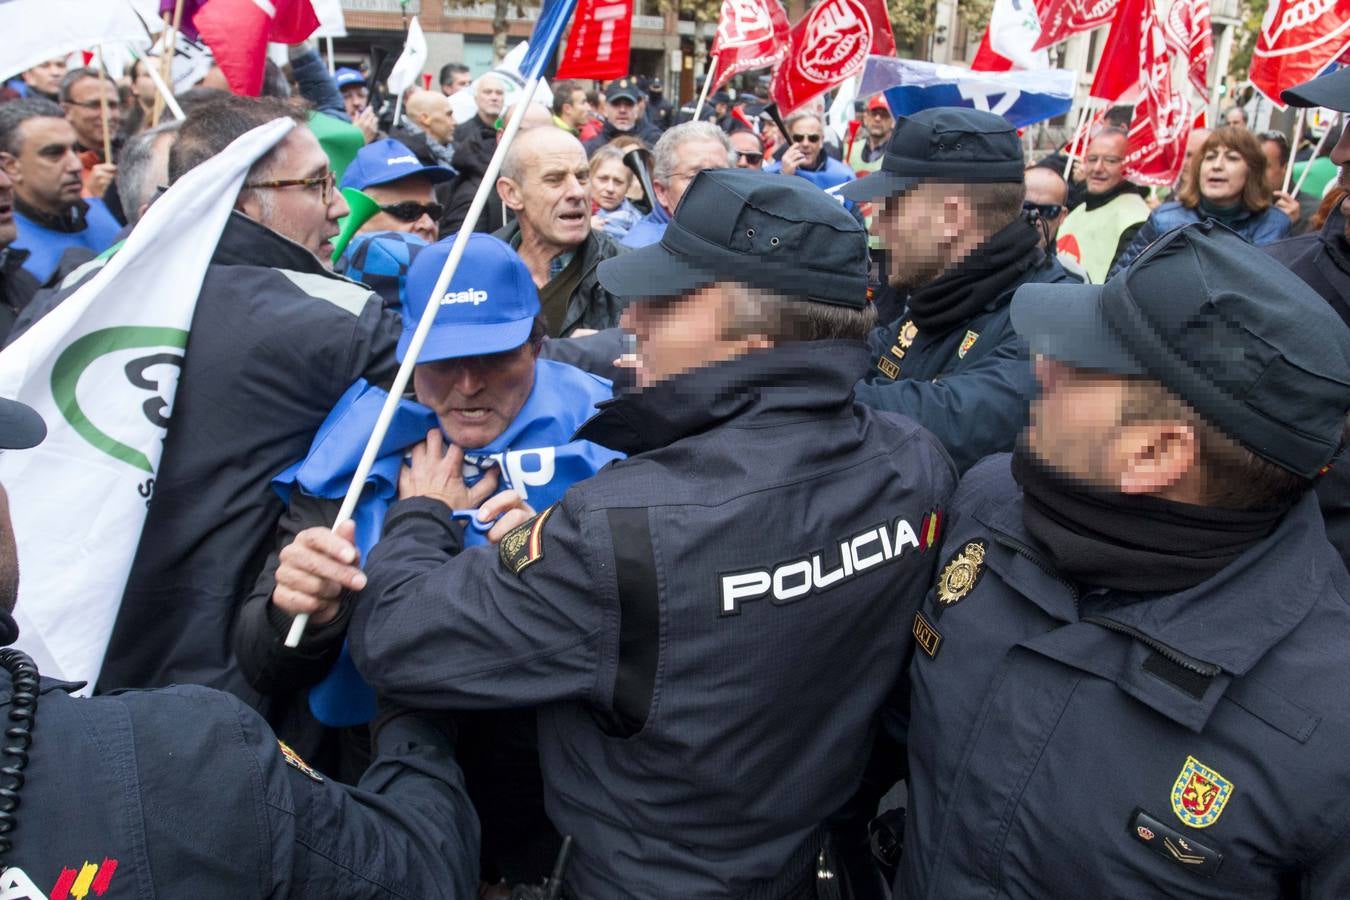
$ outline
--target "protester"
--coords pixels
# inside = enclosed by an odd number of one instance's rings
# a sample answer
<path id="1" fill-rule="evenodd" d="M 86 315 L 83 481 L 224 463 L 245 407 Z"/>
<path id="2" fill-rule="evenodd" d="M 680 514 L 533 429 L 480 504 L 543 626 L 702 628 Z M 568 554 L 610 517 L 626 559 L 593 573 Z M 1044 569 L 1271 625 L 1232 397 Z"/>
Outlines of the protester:
<path id="1" fill-rule="evenodd" d="M 337 69 L 334 75 L 334 81 L 342 97 L 344 108 L 348 116 L 354 120 L 368 105 L 369 93 L 365 78 L 362 73 L 355 69 L 345 67 Z"/>
<path id="2" fill-rule="evenodd" d="M 1185 147 L 1182 168 L 1176 186 L 1176 192 L 1179 192 L 1186 187 L 1188 176 L 1191 170 L 1190 165 L 1192 159 L 1200 150 L 1204 143 L 1213 132 L 1208 128 L 1195 128 L 1189 133 Z"/>
<path id="3" fill-rule="evenodd" d="M 647 97 L 647 120 L 658 129 L 663 132 L 675 124 L 676 108 L 664 95 L 664 81 L 660 78 L 653 78 L 648 84 L 646 89 Z"/>
<path id="4" fill-rule="evenodd" d="M 443 95 L 449 97 L 472 84 L 472 77 L 469 67 L 461 63 L 452 62 L 444 65 L 440 70 L 438 82 Z"/>
<path id="5" fill-rule="evenodd" d="M 605 90 L 604 115 L 604 125 L 599 133 L 585 142 L 584 146 L 588 155 L 604 145 L 622 136 L 631 135 L 641 140 L 650 147 L 655 145 L 661 136 L 660 130 L 642 117 L 639 104 L 643 98 L 634 79 L 626 77 L 611 82 Z"/>
<path id="6" fill-rule="evenodd" d="M 444 212 L 434 193 L 435 186 L 449 181 L 454 174 L 441 166 L 423 166 L 409 148 L 391 138 L 365 145 L 345 172 L 341 184 L 341 188 L 359 190 L 375 202 L 378 208 L 356 232 L 361 233 L 396 231 L 412 233 L 430 244 L 437 239 L 438 224 Z"/>
<path id="7" fill-rule="evenodd" d="M 1068 186 L 1057 166 L 1043 162 L 1026 169 L 1024 178 L 1026 195 L 1023 204 L 1023 211 L 1041 231 L 1042 238 L 1041 247 L 1049 255 L 1053 255 L 1061 266 L 1074 278 L 1086 284 L 1089 280 L 1087 274 L 1071 256 L 1059 255 L 1055 247 L 1058 232 L 1068 214 Z"/>
<path id="8" fill-rule="evenodd" d="M 808 112 L 791 115 L 785 123 L 790 144 L 780 159 L 765 165 L 764 171 L 798 176 L 806 179 L 821 189 L 836 187 L 857 178 L 848 166 L 824 152 L 824 141 L 825 135 L 823 121 L 819 115 Z"/>
<path id="9" fill-rule="evenodd" d="M 553 85 L 553 124 L 574 136 L 578 136 L 582 127 L 589 121 L 591 109 L 586 97 L 586 92 L 578 81 L 565 80 Z"/>
<path id="10" fill-rule="evenodd" d="M 735 153 L 725 132 L 710 122 L 687 122 L 673 127 L 664 133 L 653 148 L 654 163 L 651 178 L 655 196 L 651 211 L 634 225 L 620 241 L 623 246 L 634 248 L 650 245 L 660 240 L 685 191 L 695 176 L 702 170 L 734 167 L 736 163 Z"/>
<path id="11" fill-rule="evenodd" d="M 503 83 L 495 76 L 487 75 L 480 79 L 475 89 L 476 115 L 455 128 L 453 166 L 458 174 L 452 184 L 446 219 L 442 224 L 442 234 L 457 231 L 467 215 L 473 199 L 479 189 L 496 146 L 498 132 L 496 126 L 497 118 L 501 114 L 504 91 Z M 504 225 L 500 204 L 488 202 L 474 226 L 475 231 L 491 232 L 500 229 Z"/>
<path id="12" fill-rule="evenodd" d="M 1010 450 L 1025 421 L 1033 386 L 1025 343 L 1011 330 L 1008 307 L 1014 290 L 1021 284 L 1072 280 L 1060 265 L 1041 250 L 1041 234 L 1023 217 L 1024 177 L 1021 144 L 1015 128 L 999 115 L 960 108 L 933 108 L 899 119 L 879 170 L 840 189 L 845 198 L 879 205 L 874 224 L 886 254 L 889 286 L 897 293 L 903 313 L 869 337 L 874 354 L 873 369 L 856 390 L 859 403 L 910 416 L 938 437 L 962 472 L 988 454 Z"/>
<path id="13" fill-rule="evenodd" d="M 1229 127 L 1238 128 L 1248 128 L 1248 118 L 1245 109 L 1239 106 L 1234 106 L 1225 111 L 1223 116 L 1225 125 Z"/>
<path id="14" fill-rule="evenodd" d="M 59 100 L 60 84 L 66 73 L 67 67 L 65 58 L 61 57 L 42 62 L 21 73 L 21 80 L 25 90 L 24 96 L 46 99 L 55 102 Z"/>
<path id="15" fill-rule="evenodd" d="M 602 147 L 591 155 L 589 162 L 591 194 L 595 208 L 592 213 L 591 224 L 593 230 L 598 230 L 614 238 L 622 238 L 643 215 L 626 196 L 634 179 L 633 172 L 625 165 L 622 151 L 615 147 Z"/>
<path id="16" fill-rule="evenodd" d="M 1230 228 L 1255 245 L 1260 246 L 1288 237 L 1291 226 L 1289 217 L 1271 204 L 1272 191 L 1266 180 L 1266 159 L 1255 136 L 1245 128 L 1224 127 L 1215 130 L 1205 141 L 1193 159 L 1186 183 L 1177 200 L 1164 204 L 1152 212 L 1128 249 L 1119 258 L 1111 272 L 1122 271 L 1155 240 L 1172 229 L 1191 222 L 1213 219 Z"/>
<path id="17" fill-rule="evenodd" d="M 59 91 L 61 106 L 77 137 L 78 151 L 82 166 L 83 197 L 101 197 L 117 173 L 113 158 L 104 159 L 105 131 L 108 141 L 112 142 L 120 126 L 121 113 L 116 83 L 93 67 L 70 70 L 62 79 Z M 120 138 L 115 146 L 120 148 Z"/>
<path id="18" fill-rule="evenodd" d="M 1057 245 L 1058 254 L 1071 257 L 1085 270 L 1093 283 L 1103 283 L 1114 263 L 1131 244 L 1150 214 L 1148 206 L 1133 184 L 1125 180 L 1124 167 L 1128 138 L 1124 129 L 1110 126 L 1100 130 L 1090 142 L 1083 158 L 1083 168 L 1086 179 L 1086 194 L 1082 203 L 1072 209 L 1060 229 Z"/>
<path id="19" fill-rule="evenodd" d="M 443 716 L 387 705 L 372 731 L 374 761 L 356 788 L 326 780 L 276 737 L 259 715 L 229 694 L 190 685 L 86 699 L 69 696 L 79 686 L 42 677 L 28 655 L 11 648 L 0 652 L 0 710 L 7 712 L 8 795 L 5 819 L 6 892 L 46 898 L 36 884 L 53 885 L 51 897 L 130 894 L 252 897 L 297 891 L 331 898 L 470 896 L 476 887 L 478 824 L 454 758 L 455 732 Z M 4 490 L 0 486 L 0 644 L 11 645 L 19 635 L 14 619 L 20 577 L 15 537 Z M 0 398 L 0 447 L 8 452 L 37 446 L 47 430 L 41 418 L 26 405 Z"/>
<path id="20" fill-rule="evenodd" d="M 754 132 L 747 129 L 741 129 L 729 135 L 729 140 L 735 153 L 736 167 L 757 170 L 762 170 L 765 151 L 763 140 Z"/>
<path id="21" fill-rule="evenodd" d="M 102 253 L 112 242 L 121 227 L 98 198 L 81 199 L 83 170 L 76 135 L 59 106 L 44 99 L 22 99 L 0 105 L 0 161 L 14 185 L 13 211 L 19 234 L 10 246 L 29 251 L 23 267 L 40 282 L 44 282 L 55 272 L 64 250 L 75 246 Z"/>
<path id="22" fill-rule="evenodd" d="M 408 96 L 405 118 L 414 130 L 393 130 L 390 136 L 409 147 L 425 165 L 441 165 L 453 171 L 455 124 L 450 112 L 450 108 L 443 96 L 430 91 L 415 91 Z"/>
<path id="23" fill-rule="evenodd" d="M 849 166 L 855 173 L 872 172 L 879 169 L 895 122 L 884 94 L 876 94 L 867 102 L 863 122 L 866 135 L 864 140 L 855 140 L 847 162 Z"/>
<path id="24" fill-rule="evenodd" d="M 128 108 L 123 112 L 118 144 L 150 127 L 154 108 L 159 93 L 154 81 L 150 76 L 148 67 L 157 63 L 156 59 L 137 56 L 129 70 L 131 80 L 132 98 Z"/>
<path id="25" fill-rule="evenodd" d="M 5 168 L 0 165 L 0 346 L 4 345 L 6 339 L 17 318 L 33 297 L 39 286 L 32 274 L 22 268 L 29 252 L 12 246 L 17 234 L 17 225 L 15 217 L 13 184 Z"/>
<path id="26" fill-rule="evenodd" d="M 168 161 L 169 151 L 181 126 L 181 122 L 174 120 L 144 131 L 128 139 L 119 156 L 117 183 L 117 194 L 129 226 L 133 226 L 138 222 L 157 192 L 168 185 Z"/>
<path id="27" fill-rule="evenodd" d="M 1303 191 L 1296 197 L 1283 190 L 1291 157 L 1289 139 L 1282 131 L 1267 131 L 1259 135 L 1260 145 L 1266 159 L 1266 182 L 1272 193 L 1273 205 L 1288 216 L 1293 225 L 1292 234 L 1304 234 L 1310 229 L 1312 216 L 1316 213 L 1321 198 Z"/>
<path id="28" fill-rule="evenodd" d="M 564 337 L 579 329 L 607 329 L 618 325 L 623 302 L 603 288 L 595 271 L 600 262 L 623 251 L 609 236 L 591 229 L 588 161 L 579 140 L 556 128 L 537 128 L 518 135 L 508 150 L 496 186 L 500 201 L 515 214 L 515 220 L 496 234 L 520 254 L 538 288 L 549 337 Z"/>
<path id="29" fill-rule="evenodd" d="M 497 549 L 463 547 L 451 512 L 474 501 L 454 455 L 421 454 L 407 480 L 441 484 L 391 506 L 381 541 L 365 560 L 366 588 L 351 614 L 351 651 L 359 671 L 394 701 L 445 709 L 538 705 L 540 755 L 550 819 L 576 842 L 564 879 L 568 896 L 806 896 L 833 875 L 821 825 L 862 776 L 866 742 L 910 640 L 908 613 L 929 582 L 937 517 L 954 481 L 949 460 L 921 428 L 855 407 L 851 387 L 865 369 L 867 251 L 863 229 L 838 203 L 802 181 L 731 170 L 700 172 L 662 243 L 603 263 L 605 284 L 635 303 L 628 322 L 637 334 L 641 391 L 615 399 L 576 435 L 632 455 L 571 488 L 563 499 L 503 536 Z M 302 587 L 311 598 L 360 577 L 349 541 L 323 532 L 302 568 L 329 574 Z M 822 543 L 843 541 L 849 562 L 823 572 Z M 764 526 L 802 519 L 803 527 Z"/>
<path id="30" fill-rule="evenodd" d="M 937 581 L 913 621 L 918 642 L 895 721 L 908 724 L 907 811 L 897 896 L 947 897 L 1000 894 L 1044 898 L 1160 895 L 1336 898 L 1350 895 L 1350 796 L 1325 790 L 1348 775 L 1340 737 L 1350 730 L 1343 685 L 1350 674 L 1347 570 L 1328 543 L 1311 486 L 1340 451 L 1350 398 L 1350 334 L 1312 290 L 1213 221 L 1173 230 L 1104 286 L 1028 285 L 1013 300 L 1013 322 L 1035 350 L 1040 388 L 1027 433 L 1012 455 L 989 459 L 966 475 L 947 513 Z"/>

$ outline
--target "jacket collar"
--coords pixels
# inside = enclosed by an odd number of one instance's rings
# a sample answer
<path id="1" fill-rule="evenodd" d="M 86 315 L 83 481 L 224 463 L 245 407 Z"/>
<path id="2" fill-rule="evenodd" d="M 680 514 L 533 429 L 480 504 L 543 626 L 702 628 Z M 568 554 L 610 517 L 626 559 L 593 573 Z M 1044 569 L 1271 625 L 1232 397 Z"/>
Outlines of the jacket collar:
<path id="1" fill-rule="evenodd" d="M 667 446 L 679 440 L 737 420 L 737 424 L 747 424 L 749 419 L 827 415 L 850 407 L 855 383 L 866 374 L 870 356 L 864 343 L 848 341 L 815 341 L 786 344 L 680 374 L 638 393 L 627 394 L 599 405 L 600 412 L 583 425 L 574 438 L 589 441 L 632 455 Z"/>
<path id="2" fill-rule="evenodd" d="M 74 202 L 61 213 L 55 215 L 41 211 L 25 202 L 15 192 L 13 196 L 13 206 L 15 211 L 46 230 L 62 233 L 76 233 L 84 231 L 86 227 L 86 218 L 89 207 L 87 200 L 79 199 Z"/>
<path id="3" fill-rule="evenodd" d="M 218 242 L 212 260 L 212 264 L 276 268 L 337 277 L 322 265 L 316 256 L 306 248 L 235 210 L 231 214 Z"/>

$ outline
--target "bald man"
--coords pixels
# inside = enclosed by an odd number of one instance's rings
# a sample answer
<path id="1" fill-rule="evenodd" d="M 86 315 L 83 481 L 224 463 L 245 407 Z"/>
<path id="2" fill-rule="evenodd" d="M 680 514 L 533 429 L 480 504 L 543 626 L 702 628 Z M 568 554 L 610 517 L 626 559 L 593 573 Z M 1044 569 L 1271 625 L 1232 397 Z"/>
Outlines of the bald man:
<path id="1" fill-rule="evenodd" d="M 599 330 L 617 326 L 624 303 L 601 286 L 595 272 L 599 262 L 623 252 L 609 236 L 591 229 L 588 162 L 584 148 L 577 138 L 557 127 L 538 127 L 518 134 L 506 155 L 496 187 L 502 203 L 515 213 L 515 220 L 496 234 L 513 246 L 529 269 L 540 294 L 541 307 L 551 337 L 569 336 L 580 330 Z"/>
<path id="2" fill-rule="evenodd" d="M 437 92 L 420 90 L 412 93 L 405 103 L 406 118 L 418 127 L 432 160 L 424 158 L 417 141 L 409 141 L 404 134 L 390 134 L 396 139 L 410 147 L 424 163 L 431 162 L 447 166 L 453 166 L 453 147 L 456 128 L 448 99 Z"/>
<path id="3" fill-rule="evenodd" d="M 1035 165 L 1025 171 L 1025 194 L 1023 208 L 1028 214 L 1034 209 L 1036 219 L 1042 235 L 1042 248 L 1052 254 L 1060 227 L 1068 214 L 1069 186 L 1058 170 L 1046 165 Z M 1066 254 L 1057 258 L 1068 273 L 1084 283 L 1088 281 L 1086 272 L 1073 257 Z"/>

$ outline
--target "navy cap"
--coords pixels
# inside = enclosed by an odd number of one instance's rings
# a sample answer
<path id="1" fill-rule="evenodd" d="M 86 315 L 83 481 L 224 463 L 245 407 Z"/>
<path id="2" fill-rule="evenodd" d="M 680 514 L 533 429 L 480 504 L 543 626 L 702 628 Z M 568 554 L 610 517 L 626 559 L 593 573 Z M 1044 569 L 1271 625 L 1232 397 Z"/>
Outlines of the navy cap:
<path id="1" fill-rule="evenodd" d="M 1350 403 L 1350 333 L 1334 310 L 1300 278 L 1257 251 L 1237 234 L 1211 220 L 1175 229 L 1150 245 L 1128 268 L 1102 285 L 1030 284 L 1018 288 L 1011 306 L 1012 323 L 1033 351 L 1077 367 L 1150 378 L 1163 384 L 1222 432 L 1265 459 L 1303 477 L 1313 479 L 1337 452 Z"/>
<path id="2" fill-rule="evenodd" d="M 439 308 L 417 361 L 421 362 L 498 353 L 516 348 L 525 343 L 541 310 L 538 292 L 528 269 L 510 245 L 486 233 L 472 233 L 448 290 L 438 298 Z M 397 346 L 397 357 L 401 363 L 437 280 L 453 247 L 453 236 L 421 249 L 408 271 L 402 333 Z"/>
<path id="3" fill-rule="evenodd" d="M 662 79 L 658 77 L 655 77 L 648 82 L 647 89 L 649 93 L 661 93 L 664 89 L 664 84 Z"/>
<path id="4" fill-rule="evenodd" d="M 355 85 L 366 85 L 366 78 L 357 70 L 349 67 L 343 67 L 336 70 L 333 76 L 339 90 L 348 86 Z"/>
<path id="5" fill-rule="evenodd" d="M 40 443 L 46 437 L 46 426 L 40 415 L 29 406 L 21 402 L 5 398 L 0 398 L 0 449 L 28 449 Z"/>
<path id="6" fill-rule="evenodd" d="M 1281 97 L 1286 104 L 1297 107 L 1324 107 L 1343 112 L 1350 112 L 1350 68 L 1342 67 L 1333 72 L 1281 91 Z"/>
<path id="7" fill-rule="evenodd" d="M 738 282 L 773 290 L 789 296 L 860 309 L 866 302 L 869 265 L 865 230 L 837 201 L 803 178 L 732 168 L 699 171 L 684 194 L 660 242 L 602 261 L 597 270 L 602 287 L 622 299 L 678 296 L 717 281 Z"/>
<path id="8" fill-rule="evenodd" d="M 363 190 L 368 187 L 385 184 L 415 175 L 427 177 L 433 184 L 450 180 L 455 174 L 443 166 L 424 166 L 407 146 L 393 139 L 383 139 L 368 144 L 360 149 L 345 171 L 339 187 Z"/>
<path id="9" fill-rule="evenodd" d="M 966 108 L 934 107 L 898 118 L 888 142 L 880 169 L 841 188 L 838 194 L 856 202 L 874 201 L 906 192 L 923 180 L 969 183 L 1021 182 L 1025 176 L 1021 141 L 1014 126 L 1000 115 Z"/>
<path id="10" fill-rule="evenodd" d="M 641 98 L 641 93 L 635 79 L 625 77 L 611 82 L 605 90 L 605 101 L 611 101 L 621 98 L 625 98 L 636 104 Z"/>

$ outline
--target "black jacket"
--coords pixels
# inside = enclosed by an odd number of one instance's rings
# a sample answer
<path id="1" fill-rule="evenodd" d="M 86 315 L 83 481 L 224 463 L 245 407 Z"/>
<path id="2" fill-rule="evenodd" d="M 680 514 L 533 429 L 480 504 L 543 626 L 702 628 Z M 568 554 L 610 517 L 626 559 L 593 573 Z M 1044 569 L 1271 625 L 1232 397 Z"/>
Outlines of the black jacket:
<path id="1" fill-rule="evenodd" d="M 415 497 L 392 506 L 382 540 L 366 562 L 369 582 L 353 614 L 350 637 L 353 660 L 378 691 L 417 707 L 455 708 L 540 705 L 539 738 L 547 805 L 556 826 L 577 841 L 567 879 L 575 897 L 781 897 L 813 872 L 823 822 L 858 786 L 878 708 L 894 681 L 910 639 L 908 617 L 932 574 L 931 512 L 944 503 L 954 483 L 951 463 L 932 437 L 910 421 L 877 414 L 852 402 L 852 388 L 868 362 L 859 342 L 789 344 L 687 373 L 610 402 L 576 435 L 631 454 L 570 489 L 563 500 L 490 547 L 461 549 L 461 531 L 439 501 Z"/>
<path id="2" fill-rule="evenodd" d="M 450 182 L 449 200 L 440 224 L 440 234 L 444 235 L 456 232 L 467 216 L 474 197 L 483 179 L 496 147 L 496 129 L 476 116 L 456 127 L 454 135 L 454 148 L 453 165 L 458 175 Z M 501 228 L 505 221 L 502 203 L 494 190 L 490 195 L 475 227 L 475 231 L 491 233 Z"/>
<path id="3" fill-rule="evenodd" d="M 622 131 L 616 128 L 611 122 L 607 122 L 600 133 L 583 144 L 588 157 L 593 154 L 595 150 L 617 138 L 627 136 L 636 137 L 645 143 L 650 149 L 660 138 L 663 131 L 644 118 L 639 118 L 633 128 L 627 131 Z"/>
<path id="4" fill-rule="evenodd" d="M 628 251 L 612 238 L 593 228 L 581 248 L 583 273 L 571 296 L 558 337 L 566 337 L 579 328 L 602 330 L 617 327 L 626 301 L 608 292 L 599 281 L 597 269 L 600 262 Z M 493 235 L 518 249 L 520 237 L 520 223 L 514 220 Z"/>
<path id="5" fill-rule="evenodd" d="M 37 280 L 21 266 L 28 255 L 28 251 L 16 248 L 0 248 L 0 346 L 4 345 L 7 337 L 17 319 L 39 288 Z"/>
<path id="6" fill-rule="evenodd" d="M 393 376 L 399 320 L 369 289 L 328 272 L 309 251 L 235 212 L 226 226 L 206 274 L 195 311 L 164 450 L 142 534 L 99 680 L 100 691 L 188 682 L 226 688 L 253 702 L 256 698 L 241 675 L 230 646 L 238 610 L 257 579 L 284 508 L 269 482 L 284 468 L 305 455 L 316 430 L 345 391 L 358 377 L 382 384 Z"/>

